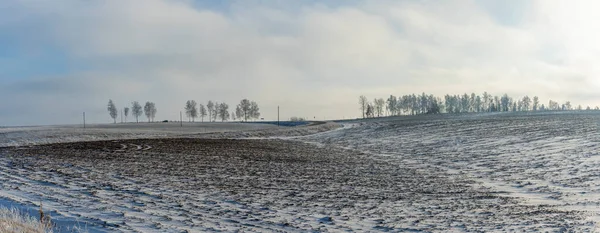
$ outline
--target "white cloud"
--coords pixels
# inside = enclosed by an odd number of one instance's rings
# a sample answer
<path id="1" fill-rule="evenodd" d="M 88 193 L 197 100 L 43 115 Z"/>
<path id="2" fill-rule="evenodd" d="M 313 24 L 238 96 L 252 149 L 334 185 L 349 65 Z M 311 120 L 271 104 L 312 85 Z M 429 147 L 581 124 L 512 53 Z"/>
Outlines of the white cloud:
<path id="1" fill-rule="evenodd" d="M 539 95 L 544 102 L 551 97 L 557 100 L 595 105 L 600 95 L 594 94 L 600 83 L 596 77 L 600 71 L 594 64 L 599 57 L 600 28 L 594 23 L 599 20 L 590 1 L 537 1 L 532 3 L 522 21 L 512 25 L 501 24 L 486 9 L 472 1 L 435 1 L 411 2 L 384 1 L 326 6 L 318 4 L 284 8 L 278 3 L 265 4 L 234 2 L 224 11 L 196 9 L 191 1 L 177 0 L 81 1 L 65 1 L 55 2 L 22 0 L 2 9 L 10 9 L 10 25 L 0 23 L 0 27 L 23 28 L 35 25 L 35 38 L 22 47 L 39 44 L 57 46 L 74 61 L 87 65 L 85 71 L 77 70 L 61 77 L 35 77 L 6 86 L 0 97 L 25 92 L 17 104 L 0 104 L 3 109 L 18 109 L 20 105 L 39 105 L 38 98 L 63 103 L 68 110 L 52 113 L 52 109 L 41 108 L 39 115 L 53 115 L 45 118 L 19 118 L 8 113 L 0 114 L 0 120 L 11 124 L 62 123 L 77 121 L 80 117 L 70 115 L 86 108 L 98 114 L 90 117 L 99 122 L 110 122 L 104 107 L 109 97 L 121 105 L 136 100 L 157 102 L 158 118 L 175 119 L 187 98 L 206 103 L 209 99 L 228 102 L 232 106 L 244 97 L 256 100 L 261 104 L 264 117 L 274 119 L 277 105 L 285 106 L 282 117 L 295 115 L 337 118 L 358 116 L 357 95 L 364 94 L 372 98 L 423 92 L 438 94 L 487 91 L 499 95 L 506 92 L 512 95 Z M 47 88 L 42 91 L 30 88 L 44 84 Z M 72 96 L 80 92 L 88 94 Z M 22 37 L 31 35 L 23 32 Z"/>

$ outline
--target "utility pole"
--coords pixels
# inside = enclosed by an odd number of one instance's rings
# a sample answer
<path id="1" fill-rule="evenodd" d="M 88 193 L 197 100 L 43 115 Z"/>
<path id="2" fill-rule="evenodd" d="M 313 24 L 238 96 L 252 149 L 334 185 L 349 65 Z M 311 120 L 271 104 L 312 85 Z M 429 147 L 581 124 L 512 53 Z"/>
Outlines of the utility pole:
<path id="1" fill-rule="evenodd" d="M 180 110 L 180 125 L 182 128 L 182 113 Z"/>
<path id="2" fill-rule="evenodd" d="M 277 126 L 280 126 L 280 115 L 279 112 L 280 114 L 280 109 L 278 105 L 277 110 Z"/>
<path id="3" fill-rule="evenodd" d="M 85 117 L 85 112 L 83 112 L 83 128 L 85 129 L 86 128 Z"/>

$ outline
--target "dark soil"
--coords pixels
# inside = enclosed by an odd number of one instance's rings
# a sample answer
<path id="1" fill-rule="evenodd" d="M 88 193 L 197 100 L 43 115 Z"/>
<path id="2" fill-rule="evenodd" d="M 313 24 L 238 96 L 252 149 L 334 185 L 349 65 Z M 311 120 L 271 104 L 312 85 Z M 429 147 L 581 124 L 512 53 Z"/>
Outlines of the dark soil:
<path id="1" fill-rule="evenodd" d="M 12 168 L 63 177 L 82 186 L 92 193 L 96 190 L 106 190 L 117 193 L 110 198 L 123 196 L 143 204 L 135 207 L 136 211 L 152 214 L 159 210 L 173 214 L 166 220 L 157 220 L 160 229 L 226 230 L 237 229 L 300 231 L 310 230 L 405 231 L 409 230 L 442 231 L 539 230 L 553 230 L 570 229 L 581 219 L 577 212 L 557 211 L 545 206 L 523 206 L 514 199 L 503 197 L 478 186 L 473 180 L 451 177 L 435 168 L 421 169 L 403 167 L 401 161 L 364 155 L 359 152 L 284 140 L 173 139 L 145 139 L 51 144 L 26 148 L 0 148 L 8 157 Z M 161 193 L 159 198 L 148 201 L 143 195 Z M 118 227 L 127 231 L 129 222 L 126 218 Z M 216 200 L 217 204 L 206 203 L 201 195 L 209 195 L 206 199 Z M 220 202 L 237 203 L 234 207 L 224 205 Z M 189 220 L 174 220 L 175 215 Z M 117 199 L 101 201 L 118 203 Z M 135 189 L 142 194 L 132 193 Z"/>

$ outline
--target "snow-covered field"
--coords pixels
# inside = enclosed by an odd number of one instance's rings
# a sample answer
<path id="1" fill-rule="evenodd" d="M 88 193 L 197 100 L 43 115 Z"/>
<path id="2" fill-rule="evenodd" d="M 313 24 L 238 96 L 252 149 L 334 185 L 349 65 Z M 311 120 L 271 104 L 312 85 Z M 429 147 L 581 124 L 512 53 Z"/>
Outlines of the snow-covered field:
<path id="1" fill-rule="evenodd" d="M 0 129 L 0 146 L 17 146 L 0 148 L 0 202 L 34 206 L 41 202 L 60 220 L 85 226 L 91 232 L 115 231 L 131 232 L 280 231 L 292 232 L 317 231 L 509 231 L 594 232 L 599 221 L 600 189 L 600 136 L 599 132 L 600 114 L 587 112 L 560 114 L 480 114 L 386 118 L 343 123 L 341 129 L 332 123 L 281 129 L 269 125 L 227 124 L 202 131 L 198 128 L 181 130 L 174 126 L 158 128 L 150 124 L 144 129 L 101 126 L 86 130 L 68 127 Z"/>
<path id="2" fill-rule="evenodd" d="M 578 113 L 520 114 L 509 115 L 503 114 L 448 116 L 436 116 L 372 120 L 367 122 L 358 123 L 344 130 L 308 137 L 310 141 L 326 145 L 334 145 L 375 155 L 397 159 L 402 166 L 429 171 L 441 171 L 449 177 L 467 179 L 492 190 L 495 195 L 514 198 L 524 205 L 535 206 L 545 206 L 562 211 L 583 211 L 579 214 L 586 220 L 580 223 L 595 231 L 600 219 L 600 114 L 596 112 L 582 112 Z"/>
<path id="3" fill-rule="evenodd" d="M 85 129 L 82 125 L 48 126 L 16 127 L 0 127 L 0 147 L 36 145 L 63 142 L 89 141 L 119 139 L 155 138 L 176 137 L 193 137 L 209 133 L 238 132 L 244 132 L 276 128 L 276 126 L 267 124 L 235 123 L 221 123 L 217 122 L 207 123 L 197 123 L 183 122 L 181 127 L 179 122 L 171 122 L 165 123 L 161 122 L 149 123 L 141 122 L 139 123 L 113 124 L 95 124 L 87 125 Z"/>

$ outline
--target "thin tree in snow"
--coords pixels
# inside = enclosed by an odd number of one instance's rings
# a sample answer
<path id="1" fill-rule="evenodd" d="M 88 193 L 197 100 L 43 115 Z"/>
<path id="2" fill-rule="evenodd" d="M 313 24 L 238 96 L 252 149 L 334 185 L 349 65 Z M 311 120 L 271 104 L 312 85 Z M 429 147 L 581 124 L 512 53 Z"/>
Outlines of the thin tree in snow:
<path id="1" fill-rule="evenodd" d="M 189 121 L 194 122 L 194 120 L 197 116 L 198 114 L 197 103 L 193 100 L 188 100 L 186 103 L 185 109 L 186 115 L 187 116 Z"/>
<path id="2" fill-rule="evenodd" d="M 209 122 L 211 121 L 213 112 L 214 112 L 215 104 L 211 101 L 209 100 L 206 106 L 207 108 Z"/>
<path id="3" fill-rule="evenodd" d="M 219 109 L 218 115 L 221 120 L 221 121 L 225 121 L 229 119 L 230 115 L 229 114 L 229 108 L 228 104 L 224 103 L 221 103 L 219 106 L 218 111 Z"/>
<path id="4" fill-rule="evenodd" d="M 381 117 L 383 115 L 384 111 L 385 102 L 383 98 L 377 98 L 375 99 L 374 100 L 374 106 L 375 114 L 378 116 L 376 117 Z"/>
<path id="5" fill-rule="evenodd" d="M 244 114 L 242 110 L 241 103 L 236 106 L 235 115 L 238 120 L 243 121 L 244 119 Z"/>
<path id="6" fill-rule="evenodd" d="M 387 103 L 386 108 L 386 109 L 390 116 L 391 115 L 397 115 L 397 109 L 398 101 L 396 96 L 390 95 L 386 102 Z"/>
<path id="7" fill-rule="evenodd" d="M 251 103 L 250 110 L 250 114 L 253 119 L 255 119 L 255 120 L 260 118 L 260 113 L 258 104 L 256 102 L 252 101 Z"/>
<path id="8" fill-rule="evenodd" d="M 144 113 L 146 116 L 148 120 L 148 122 L 153 122 L 157 111 L 154 103 L 152 102 L 146 102 L 146 103 L 144 107 Z"/>
<path id="9" fill-rule="evenodd" d="M 241 100 L 239 105 L 238 106 L 239 111 L 240 115 L 238 115 L 238 118 L 240 118 L 247 122 L 249 118 L 251 118 L 250 112 L 251 108 L 251 103 L 248 99 L 245 99 Z M 237 111 L 236 112 L 237 114 Z"/>
<path id="10" fill-rule="evenodd" d="M 216 122 L 216 119 L 217 121 L 219 111 L 220 105 L 219 103 L 215 101 L 212 114 L 212 121 L 215 122 Z"/>
<path id="11" fill-rule="evenodd" d="M 139 118 L 142 114 L 143 113 L 141 105 L 137 101 L 133 101 L 132 104 L 132 114 L 136 119 L 136 123 L 139 123 Z"/>
<path id="12" fill-rule="evenodd" d="M 125 122 L 127 122 L 127 118 L 129 113 L 129 109 L 130 111 L 129 107 L 126 107 L 124 108 Z"/>
<path id="13" fill-rule="evenodd" d="M 359 98 L 359 101 L 360 109 L 362 113 L 362 118 L 365 118 L 366 110 L 367 112 L 368 102 L 368 98 L 363 95 L 362 94 Z"/>
<path id="14" fill-rule="evenodd" d="M 524 96 L 526 97 L 523 97 L 522 104 L 523 111 L 529 111 L 530 109 L 531 104 L 531 100 L 528 96 Z"/>
<path id="15" fill-rule="evenodd" d="M 374 115 L 374 109 L 372 105 L 371 104 L 367 104 L 366 113 L 366 117 L 369 118 L 373 117 Z"/>
<path id="16" fill-rule="evenodd" d="M 117 109 L 114 103 L 110 98 L 107 107 L 107 109 L 111 118 L 113 119 L 115 124 L 116 124 L 116 119 L 118 110 Z"/>
<path id="17" fill-rule="evenodd" d="M 204 118 L 205 117 L 207 116 L 207 110 L 203 104 L 199 104 L 199 115 L 201 118 L 202 123 Z"/>

